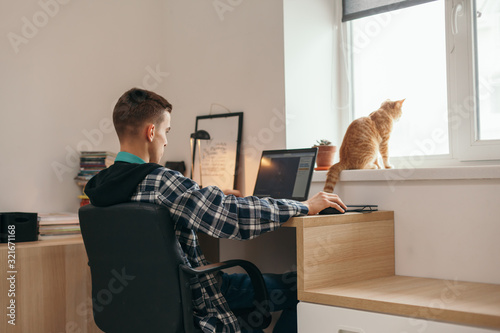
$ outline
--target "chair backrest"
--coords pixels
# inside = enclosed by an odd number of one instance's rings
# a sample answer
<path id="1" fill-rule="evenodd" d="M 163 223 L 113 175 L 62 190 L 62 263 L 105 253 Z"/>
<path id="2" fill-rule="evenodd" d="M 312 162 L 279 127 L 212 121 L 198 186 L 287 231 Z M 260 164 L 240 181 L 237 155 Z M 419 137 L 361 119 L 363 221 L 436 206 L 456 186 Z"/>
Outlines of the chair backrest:
<path id="1" fill-rule="evenodd" d="M 185 332 L 183 317 L 187 305 L 182 306 L 181 288 L 189 288 L 189 286 L 181 285 L 179 279 L 179 265 L 183 264 L 181 252 L 175 237 L 174 227 L 167 209 L 153 204 L 132 202 L 106 207 L 97 207 L 87 205 L 80 208 L 79 213 L 82 234 L 91 269 L 94 319 L 98 327 L 106 332 Z"/>

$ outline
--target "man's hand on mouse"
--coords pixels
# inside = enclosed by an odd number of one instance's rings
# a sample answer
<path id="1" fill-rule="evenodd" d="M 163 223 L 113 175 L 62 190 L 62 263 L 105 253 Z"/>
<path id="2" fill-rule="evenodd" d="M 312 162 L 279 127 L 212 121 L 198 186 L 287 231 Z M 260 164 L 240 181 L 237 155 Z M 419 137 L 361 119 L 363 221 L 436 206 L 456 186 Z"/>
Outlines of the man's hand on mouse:
<path id="1" fill-rule="evenodd" d="M 332 193 L 320 192 L 311 197 L 306 201 L 302 202 L 310 209 L 308 215 L 314 215 L 318 213 L 322 210 L 328 207 L 332 207 L 342 212 L 343 213 L 347 208 L 338 195 Z"/>

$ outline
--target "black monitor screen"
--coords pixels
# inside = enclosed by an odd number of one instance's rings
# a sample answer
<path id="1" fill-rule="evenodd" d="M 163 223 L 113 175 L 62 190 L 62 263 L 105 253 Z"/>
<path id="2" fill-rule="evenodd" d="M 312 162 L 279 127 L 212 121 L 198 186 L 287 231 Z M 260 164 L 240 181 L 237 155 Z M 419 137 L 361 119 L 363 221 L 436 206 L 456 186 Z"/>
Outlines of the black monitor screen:
<path id="1" fill-rule="evenodd" d="M 317 148 L 303 149 L 281 150 L 263 151 L 254 191 L 254 196 L 261 197 L 271 197 L 277 199 L 291 199 L 301 201 L 306 200 L 309 194 L 310 184 L 314 168 L 317 151 Z"/>

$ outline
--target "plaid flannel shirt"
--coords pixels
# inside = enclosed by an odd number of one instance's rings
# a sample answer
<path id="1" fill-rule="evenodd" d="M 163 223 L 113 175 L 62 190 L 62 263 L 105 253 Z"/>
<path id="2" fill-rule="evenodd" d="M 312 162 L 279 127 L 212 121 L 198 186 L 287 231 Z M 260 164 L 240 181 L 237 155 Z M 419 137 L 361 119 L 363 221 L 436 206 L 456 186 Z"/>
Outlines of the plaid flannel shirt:
<path id="1" fill-rule="evenodd" d="M 218 187 L 210 186 L 200 189 L 198 185 L 190 179 L 183 176 L 178 172 L 163 168 L 158 168 L 148 175 L 138 186 L 131 200 L 158 204 L 168 207 L 175 225 L 177 240 L 185 255 L 185 264 L 195 267 L 208 264 L 203 255 L 199 246 L 196 232 L 201 232 L 217 238 L 225 238 L 242 240 L 255 238 L 263 233 L 274 230 L 293 216 L 305 215 L 309 212 L 306 206 L 298 202 L 290 200 L 259 199 L 255 197 L 238 198 L 232 195 L 226 196 Z M 204 332 L 240 332 L 237 320 L 229 308 L 223 296 L 220 292 L 216 279 L 213 274 L 207 274 L 192 279 L 191 286 L 195 316 L 195 321 Z"/>

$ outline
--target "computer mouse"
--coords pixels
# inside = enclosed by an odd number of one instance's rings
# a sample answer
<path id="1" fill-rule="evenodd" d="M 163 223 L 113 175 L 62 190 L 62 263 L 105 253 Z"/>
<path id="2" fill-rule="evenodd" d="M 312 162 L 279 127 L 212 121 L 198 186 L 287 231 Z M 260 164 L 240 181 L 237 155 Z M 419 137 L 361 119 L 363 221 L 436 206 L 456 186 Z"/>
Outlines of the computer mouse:
<path id="1" fill-rule="evenodd" d="M 339 214 L 344 214 L 344 213 L 340 211 L 335 208 L 332 207 L 328 207 L 319 212 L 320 215 L 324 215 Z"/>

